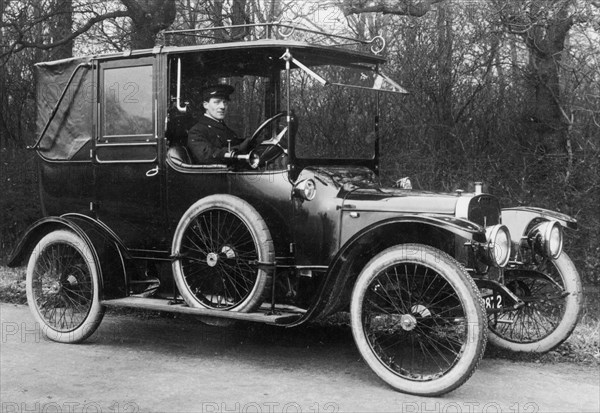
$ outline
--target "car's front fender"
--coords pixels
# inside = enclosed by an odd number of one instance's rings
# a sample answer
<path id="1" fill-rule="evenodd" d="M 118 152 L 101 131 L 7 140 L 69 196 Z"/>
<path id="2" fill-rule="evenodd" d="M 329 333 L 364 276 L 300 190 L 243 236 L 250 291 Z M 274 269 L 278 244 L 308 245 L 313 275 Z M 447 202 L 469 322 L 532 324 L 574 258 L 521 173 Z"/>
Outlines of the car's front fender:
<path id="1" fill-rule="evenodd" d="M 571 229 L 577 229 L 577 223 L 576 219 L 564 214 L 554 211 L 533 207 L 516 207 L 512 208 L 505 208 L 501 210 L 502 224 L 507 226 L 510 232 L 513 244 L 520 244 L 522 237 L 527 234 L 528 230 L 541 221 L 557 221 L 564 227 Z"/>
<path id="2" fill-rule="evenodd" d="M 357 232 L 345 242 L 331 262 L 328 269 L 318 295 L 310 309 L 298 324 L 307 320 L 331 313 L 343 307 L 352 289 L 355 280 L 365 264 L 376 254 L 389 246 L 406 243 L 419 243 L 433 246 L 441 251 L 447 252 L 454 256 L 454 242 L 456 237 L 477 242 L 486 242 L 485 230 L 480 226 L 469 221 L 451 216 L 435 214 L 405 214 L 389 219 L 380 221 Z"/>

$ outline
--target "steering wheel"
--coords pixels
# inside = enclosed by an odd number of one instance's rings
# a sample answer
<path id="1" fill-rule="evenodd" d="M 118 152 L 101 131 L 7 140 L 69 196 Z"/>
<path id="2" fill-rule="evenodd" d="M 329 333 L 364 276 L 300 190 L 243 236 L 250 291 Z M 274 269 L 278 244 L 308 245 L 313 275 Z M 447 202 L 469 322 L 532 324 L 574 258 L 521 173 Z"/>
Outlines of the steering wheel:
<path id="1" fill-rule="evenodd" d="M 297 129 L 297 122 L 295 116 L 292 114 L 288 125 L 275 136 L 270 139 L 265 140 L 257 144 L 259 138 L 265 129 L 283 117 L 287 117 L 287 112 L 283 111 L 278 113 L 266 120 L 259 126 L 249 140 L 248 148 L 253 148 L 250 152 L 248 161 L 253 168 L 263 165 L 274 160 L 283 153 L 286 153 L 286 149 L 279 143 L 289 129 L 291 134 L 295 134 Z"/>
<path id="2" fill-rule="evenodd" d="M 282 117 L 287 115 L 287 112 L 283 111 L 285 112 L 280 112 L 269 118 L 264 121 L 256 130 L 251 137 L 248 144 L 249 147 L 253 147 L 256 146 L 258 139 L 261 135 L 264 130 L 273 123 Z"/>

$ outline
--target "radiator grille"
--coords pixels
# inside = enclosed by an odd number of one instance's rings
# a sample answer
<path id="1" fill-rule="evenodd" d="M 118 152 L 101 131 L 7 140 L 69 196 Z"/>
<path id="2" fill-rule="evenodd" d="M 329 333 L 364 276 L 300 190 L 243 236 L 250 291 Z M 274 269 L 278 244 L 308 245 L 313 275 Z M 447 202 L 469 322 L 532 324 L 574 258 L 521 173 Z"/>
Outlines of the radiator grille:
<path id="1" fill-rule="evenodd" d="M 500 217 L 501 213 L 499 201 L 497 198 L 489 195 L 480 195 L 472 198 L 469 204 L 468 217 L 469 220 L 483 226 L 488 226 L 495 225 L 500 223 Z"/>

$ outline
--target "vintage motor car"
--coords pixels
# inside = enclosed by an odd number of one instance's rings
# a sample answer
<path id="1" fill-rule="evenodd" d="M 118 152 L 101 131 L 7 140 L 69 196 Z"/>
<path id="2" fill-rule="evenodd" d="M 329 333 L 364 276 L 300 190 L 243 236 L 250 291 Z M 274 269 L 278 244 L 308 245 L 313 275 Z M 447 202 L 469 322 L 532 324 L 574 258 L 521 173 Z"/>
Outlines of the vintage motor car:
<path id="1" fill-rule="evenodd" d="M 293 327 L 339 312 L 347 312 L 356 346 L 368 366 L 395 390 L 421 395 L 442 395 L 465 383 L 477 367 L 488 341 L 503 348 L 524 352 L 547 352 L 566 340 L 577 324 L 583 300 L 579 273 L 563 249 L 563 229 L 576 229 L 576 220 L 559 213 L 533 207 L 501 208 L 498 199 L 476 184 L 471 192 L 437 193 L 412 189 L 407 179 L 392 187 L 381 186 L 379 174 L 381 121 L 394 122 L 380 115 L 391 99 L 406 99 L 406 90 L 384 73 L 383 38 L 364 41 L 324 34 L 281 22 L 246 26 L 262 34 L 254 39 L 225 42 L 208 41 L 214 29 L 164 33 L 172 40 L 148 50 L 81 57 L 37 64 L 37 118 L 39 134 L 30 148 L 37 154 L 43 217 L 27 230 L 11 255 L 10 266 L 27 264 L 27 299 L 33 315 L 49 339 L 67 343 L 84 341 L 98 328 L 106 307 L 127 307 L 192 314 L 209 323 L 223 324 L 246 321 Z M 216 83 L 233 86 L 227 122 L 240 136 L 251 137 L 251 150 L 239 154 L 228 148 L 224 161 L 193 162 L 186 147 L 188 130 L 202 114 L 202 88 Z"/>

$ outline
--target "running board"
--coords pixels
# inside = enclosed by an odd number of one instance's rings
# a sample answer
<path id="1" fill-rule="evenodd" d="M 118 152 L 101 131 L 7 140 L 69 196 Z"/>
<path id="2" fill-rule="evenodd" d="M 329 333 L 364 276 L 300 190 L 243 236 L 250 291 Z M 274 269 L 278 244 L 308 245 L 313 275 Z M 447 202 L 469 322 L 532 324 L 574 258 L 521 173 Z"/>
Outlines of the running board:
<path id="1" fill-rule="evenodd" d="M 272 315 L 265 311 L 260 310 L 252 313 L 246 313 L 230 311 L 215 310 L 189 307 L 185 304 L 170 304 L 169 300 L 163 299 L 136 297 L 127 297 L 118 299 L 105 300 L 101 302 L 102 305 L 110 307 L 124 307 L 148 310 L 180 313 L 198 316 L 232 319 L 243 321 L 259 322 L 268 324 L 279 325 L 285 325 L 298 320 L 303 314 L 281 311 L 277 314 Z"/>

